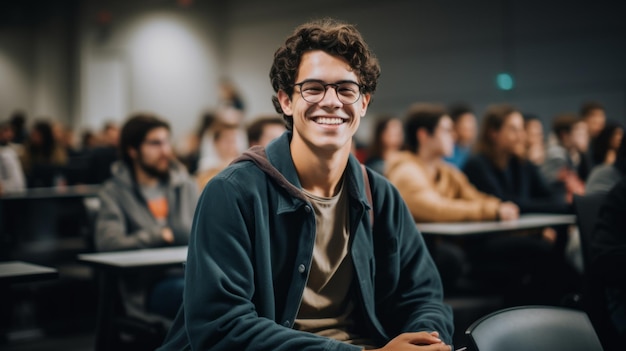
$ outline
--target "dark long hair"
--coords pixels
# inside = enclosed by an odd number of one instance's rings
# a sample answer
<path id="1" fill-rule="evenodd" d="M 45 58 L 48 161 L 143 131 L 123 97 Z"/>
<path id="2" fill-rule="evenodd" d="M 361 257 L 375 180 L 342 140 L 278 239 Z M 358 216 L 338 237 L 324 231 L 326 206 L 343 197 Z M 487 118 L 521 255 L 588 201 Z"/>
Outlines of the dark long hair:
<path id="1" fill-rule="evenodd" d="M 594 165 L 598 165 L 604 163 L 606 155 L 609 150 L 613 135 L 617 129 L 622 129 L 623 131 L 623 127 L 620 123 L 613 121 L 607 121 L 606 125 L 596 138 L 593 139 L 591 143 L 592 155 L 592 160 Z"/>

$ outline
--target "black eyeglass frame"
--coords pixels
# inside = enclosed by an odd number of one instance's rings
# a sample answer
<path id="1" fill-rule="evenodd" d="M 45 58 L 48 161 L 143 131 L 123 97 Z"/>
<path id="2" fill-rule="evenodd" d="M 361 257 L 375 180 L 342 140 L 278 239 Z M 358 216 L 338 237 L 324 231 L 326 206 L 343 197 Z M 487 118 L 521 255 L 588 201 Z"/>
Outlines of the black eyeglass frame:
<path id="1" fill-rule="evenodd" d="M 305 101 L 312 104 L 318 103 L 324 99 L 329 86 L 333 87 L 336 95 L 340 102 L 345 105 L 350 105 L 356 103 L 360 99 L 363 94 L 363 86 L 353 81 L 349 80 L 344 80 L 332 83 L 325 83 L 324 81 L 313 79 L 308 79 L 298 83 L 293 84 L 294 89 L 297 85 L 300 89 L 300 94 Z M 304 95 L 302 88 L 303 85 L 308 83 L 318 83 L 324 88 L 324 92 L 319 100 L 315 101 L 309 101 Z M 346 83 L 353 84 L 357 86 L 358 95 L 354 101 L 350 102 L 344 102 L 342 97 L 339 92 L 339 86 Z"/>

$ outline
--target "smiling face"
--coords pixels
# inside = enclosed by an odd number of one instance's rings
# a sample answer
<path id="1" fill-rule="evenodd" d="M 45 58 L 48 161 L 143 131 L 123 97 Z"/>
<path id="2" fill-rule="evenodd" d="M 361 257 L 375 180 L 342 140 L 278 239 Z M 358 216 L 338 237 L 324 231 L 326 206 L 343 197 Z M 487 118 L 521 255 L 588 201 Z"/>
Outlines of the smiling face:
<path id="1" fill-rule="evenodd" d="M 292 150 L 297 152 L 299 148 L 306 148 L 315 153 L 332 153 L 341 150 L 349 154 L 352 138 L 360 123 L 360 118 L 365 115 L 370 98 L 370 94 L 361 94 L 360 98 L 353 104 L 343 104 L 339 99 L 334 87 L 328 85 L 324 98 L 316 103 L 309 103 L 302 98 L 300 87 L 296 86 L 291 96 L 282 90 L 278 92 L 278 99 L 285 114 L 293 117 L 293 127 Z M 319 50 L 303 53 L 295 83 L 311 80 L 315 80 L 327 83 L 333 83 L 350 81 L 360 83 L 355 73 L 344 59 Z"/>

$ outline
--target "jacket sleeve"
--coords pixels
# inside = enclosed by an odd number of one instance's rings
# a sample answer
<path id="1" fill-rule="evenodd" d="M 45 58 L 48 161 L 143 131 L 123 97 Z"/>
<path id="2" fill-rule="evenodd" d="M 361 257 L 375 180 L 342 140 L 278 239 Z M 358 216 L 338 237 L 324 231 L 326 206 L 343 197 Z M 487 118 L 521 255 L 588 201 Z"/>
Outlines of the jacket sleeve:
<path id="1" fill-rule="evenodd" d="M 377 313 L 388 335 L 392 337 L 405 332 L 438 331 L 443 341 L 452 345 L 453 321 L 451 308 L 443 303 L 443 290 L 439 274 L 421 234 L 418 230 L 406 205 L 395 188 L 379 178 L 373 192 L 375 213 L 374 228 L 374 238 L 376 250 L 376 279 Z"/>
<path id="2" fill-rule="evenodd" d="M 165 243 L 161 235 L 161 228 L 157 226 L 151 227 L 144 227 L 127 234 L 127 221 L 125 211 L 120 205 L 121 198 L 115 196 L 117 192 L 115 190 L 105 187 L 99 194 L 101 206 L 96 219 L 95 230 L 95 242 L 97 251 L 109 251 L 135 249 L 145 248 L 159 246 Z"/>
<path id="3" fill-rule="evenodd" d="M 458 192 L 458 198 L 451 198 L 443 196 L 428 182 L 424 173 L 419 167 L 409 162 L 405 162 L 393 168 L 388 174 L 389 179 L 397 188 L 408 207 L 415 221 L 424 221 L 428 222 L 445 221 L 449 222 L 487 220 L 495 219 L 500 201 L 495 198 L 486 196 L 475 189 L 462 174 L 448 173 Z"/>
<path id="4" fill-rule="evenodd" d="M 184 301 L 183 305 L 187 338 L 191 349 L 219 351 L 224 350 L 286 351 L 299 350 L 307 351 L 320 350 L 361 350 L 361 348 L 309 333 L 294 330 L 283 326 L 268 318 L 260 317 L 255 308 L 255 270 L 261 265 L 269 265 L 269 262 L 256 262 L 253 252 L 254 243 L 252 239 L 258 234 L 253 232 L 254 203 L 259 204 L 250 191 L 251 184 L 241 184 L 226 180 L 226 176 L 222 175 L 209 182 L 202 194 L 195 214 L 189 248 L 185 277 Z M 244 193 L 251 194 L 247 198 Z"/>

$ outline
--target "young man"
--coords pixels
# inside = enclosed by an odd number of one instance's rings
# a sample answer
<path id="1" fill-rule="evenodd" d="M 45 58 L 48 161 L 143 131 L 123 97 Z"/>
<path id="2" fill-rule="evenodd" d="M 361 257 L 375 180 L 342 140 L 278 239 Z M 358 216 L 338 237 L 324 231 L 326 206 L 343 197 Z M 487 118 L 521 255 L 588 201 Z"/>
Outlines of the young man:
<path id="1" fill-rule="evenodd" d="M 590 171 L 591 167 L 587 152 L 589 144 L 589 136 L 588 125 L 580 118 L 575 115 L 569 114 L 563 114 L 554 118 L 552 128 L 558 143 L 549 147 L 546 152 L 546 159 L 540 169 L 543 175 L 553 189 L 554 193 L 566 198 L 567 202 L 571 204 L 574 194 L 580 195 L 584 194 L 584 183 Z"/>
<path id="2" fill-rule="evenodd" d="M 351 153 L 352 139 L 374 93 L 380 70 L 376 59 L 354 26 L 328 20 L 301 25 L 275 54 L 270 76 L 276 94 L 273 98 L 277 111 L 285 116 L 289 131 L 264 148 L 255 148 L 208 183 L 200 200 L 191 237 L 186 272 L 184 303 L 163 346 L 163 350 L 195 349 L 212 350 L 361 350 L 365 349 L 396 350 L 451 350 L 452 316 L 449 307 L 443 304 L 440 278 L 409 212 L 396 190 L 383 178 L 368 171 L 369 189 L 359 163 Z M 371 189 L 372 201 L 367 199 Z"/>
<path id="3" fill-rule="evenodd" d="M 179 245 L 187 245 L 198 195 L 197 187 L 182 165 L 174 160 L 170 137 L 170 128 L 166 122 L 151 115 L 137 115 L 130 118 L 122 127 L 120 139 L 121 161 L 117 161 L 113 166 L 112 178 L 105 182 L 99 196 L 102 204 L 96 219 L 95 244 L 97 251 L 110 251 Z M 136 296 L 137 300 L 133 298 L 126 299 L 127 307 L 131 314 L 142 315 L 144 302 L 138 302 L 142 295 L 138 293 L 143 287 L 157 283 L 152 291 L 160 291 L 159 295 L 149 295 L 147 303 L 148 311 L 172 319 L 182 300 L 182 275 L 164 280 L 162 275 L 136 277 L 125 282 L 124 297 Z"/>
<path id="4" fill-rule="evenodd" d="M 410 150 L 397 154 L 389 163 L 386 176 L 396 187 L 407 204 L 415 220 L 421 222 L 448 221 L 473 221 L 501 219 L 506 220 L 518 218 L 519 209 L 514 203 L 501 201 L 497 198 L 478 191 L 467 179 L 461 171 L 443 161 L 443 157 L 451 155 L 453 148 L 453 122 L 442 106 L 428 104 L 417 104 L 411 108 L 405 121 L 406 143 Z"/>
<path id="5" fill-rule="evenodd" d="M 260 117 L 247 126 L 247 133 L 248 143 L 250 147 L 259 145 L 265 147 L 273 140 L 280 136 L 286 129 L 284 120 L 279 116 L 267 116 L 265 117 Z"/>

